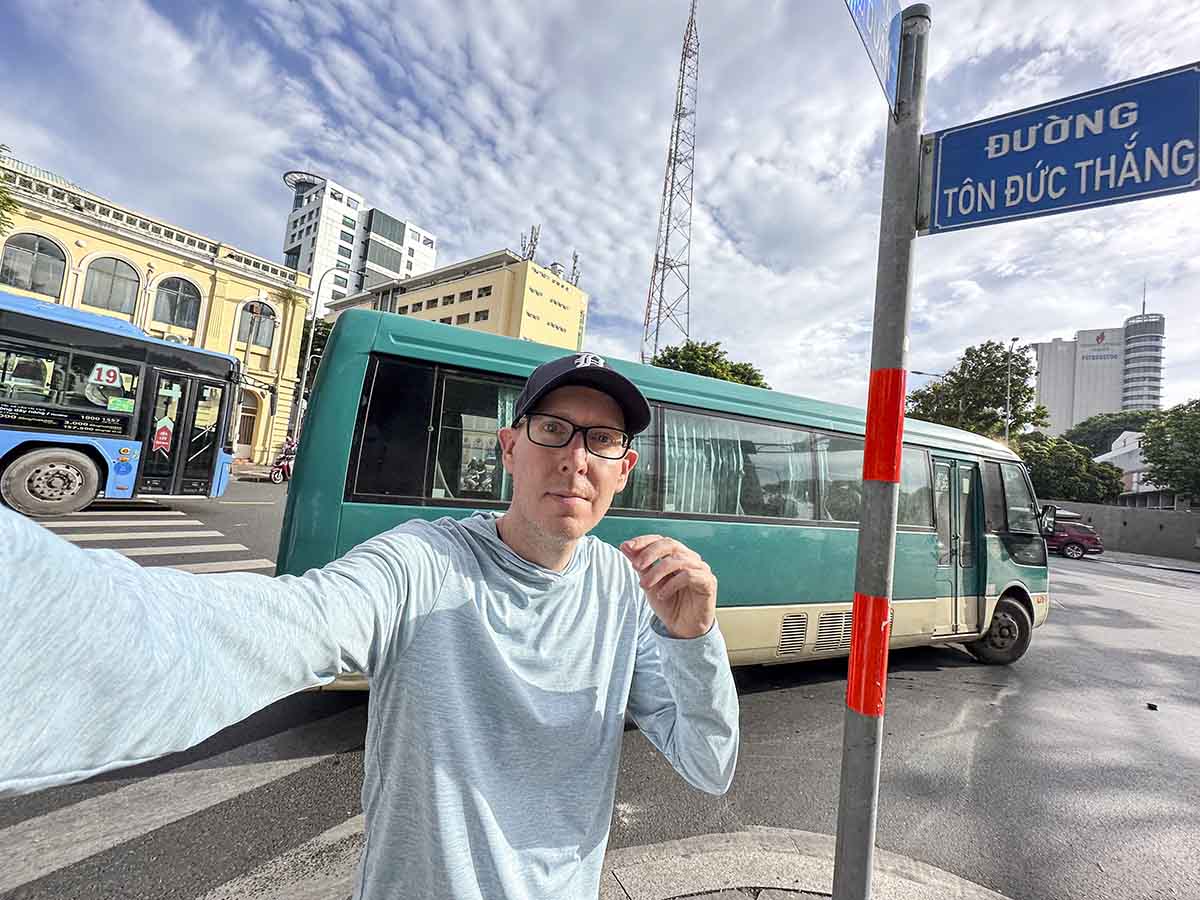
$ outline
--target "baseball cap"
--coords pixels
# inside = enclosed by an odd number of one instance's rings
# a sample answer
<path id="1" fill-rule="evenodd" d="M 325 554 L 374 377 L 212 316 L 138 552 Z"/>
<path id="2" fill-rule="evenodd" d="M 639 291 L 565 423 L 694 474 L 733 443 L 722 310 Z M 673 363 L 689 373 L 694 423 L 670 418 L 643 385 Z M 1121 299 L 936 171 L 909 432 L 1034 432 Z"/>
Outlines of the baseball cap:
<path id="1" fill-rule="evenodd" d="M 545 395 L 556 388 L 568 385 L 580 385 L 598 390 L 612 397 L 622 409 L 626 431 L 635 436 L 650 425 L 651 415 L 648 403 L 638 388 L 628 379 L 610 367 L 602 357 L 591 353 L 579 353 L 550 361 L 539 366 L 532 372 L 517 399 L 513 424 L 530 412 Z"/>

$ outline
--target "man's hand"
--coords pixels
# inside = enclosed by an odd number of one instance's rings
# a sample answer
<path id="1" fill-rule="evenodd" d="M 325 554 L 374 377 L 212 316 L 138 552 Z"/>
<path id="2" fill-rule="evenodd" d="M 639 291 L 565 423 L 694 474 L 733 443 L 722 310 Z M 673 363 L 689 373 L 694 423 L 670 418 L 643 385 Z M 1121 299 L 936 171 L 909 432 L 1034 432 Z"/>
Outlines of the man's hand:
<path id="1" fill-rule="evenodd" d="M 653 610 L 674 638 L 693 638 L 706 634 L 715 620 L 717 589 L 717 580 L 711 569 L 697 553 L 675 540 L 658 535 L 643 535 L 622 543 L 619 548 L 633 564 Z"/>

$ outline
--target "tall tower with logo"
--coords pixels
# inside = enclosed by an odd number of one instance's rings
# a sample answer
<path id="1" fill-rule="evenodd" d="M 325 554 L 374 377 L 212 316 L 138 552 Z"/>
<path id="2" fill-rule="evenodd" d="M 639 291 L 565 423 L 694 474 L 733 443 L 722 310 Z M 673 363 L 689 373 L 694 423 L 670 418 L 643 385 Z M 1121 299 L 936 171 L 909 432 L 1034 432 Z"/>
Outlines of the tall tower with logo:
<path id="1" fill-rule="evenodd" d="M 645 313 L 641 355 L 642 362 L 649 363 L 667 340 L 688 339 L 690 324 L 690 254 L 695 154 L 695 122 L 698 90 L 698 66 L 699 42 L 696 21 L 696 0 L 692 0 L 690 14 L 684 36 L 661 204 L 657 241 Z"/>

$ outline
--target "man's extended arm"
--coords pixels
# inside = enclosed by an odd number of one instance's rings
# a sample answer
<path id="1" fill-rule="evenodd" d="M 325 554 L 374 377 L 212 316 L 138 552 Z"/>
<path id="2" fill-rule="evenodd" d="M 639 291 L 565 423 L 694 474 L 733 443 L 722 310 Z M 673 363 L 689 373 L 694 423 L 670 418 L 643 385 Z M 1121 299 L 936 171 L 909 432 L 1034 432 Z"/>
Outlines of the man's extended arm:
<path id="1" fill-rule="evenodd" d="M 0 650 L 6 688 L 0 707 L 0 796 L 62 784 L 187 748 L 290 693 L 331 681 L 340 671 L 370 671 L 434 598 L 410 595 L 409 583 L 438 584 L 443 565 L 426 540 L 403 528 L 369 540 L 320 570 L 277 578 L 248 573 L 197 575 L 167 568 L 144 568 L 112 551 L 83 550 L 9 510 L 0 508 Z"/>
<path id="2" fill-rule="evenodd" d="M 639 629 L 637 656 L 628 705 L 629 712 L 643 733 L 691 785 L 711 794 L 726 793 L 734 775 L 739 744 L 739 703 L 727 656 L 725 642 L 716 622 L 705 635 L 688 639 L 672 638 L 647 604 Z"/>

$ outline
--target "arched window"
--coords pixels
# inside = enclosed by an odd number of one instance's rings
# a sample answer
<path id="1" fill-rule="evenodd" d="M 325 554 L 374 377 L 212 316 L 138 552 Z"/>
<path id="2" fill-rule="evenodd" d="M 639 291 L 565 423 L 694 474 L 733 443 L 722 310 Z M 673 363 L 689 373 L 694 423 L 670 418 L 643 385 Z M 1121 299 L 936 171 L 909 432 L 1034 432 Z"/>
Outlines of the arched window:
<path id="1" fill-rule="evenodd" d="M 33 234 L 18 234 L 11 237 L 5 244 L 0 272 L 0 284 L 6 285 L 54 297 L 61 296 L 65 266 L 65 254 L 53 241 Z"/>
<path id="2" fill-rule="evenodd" d="M 275 313 L 267 304 L 252 301 L 246 304 L 242 310 L 238 333 L 238 341 L 244 342 L 248 340 L 255 345 L 266 348 L 271 348 L 275 327 Z"/>
<path id="3" fill-rule="evenodd" d="M 197 327 L 201 297 L 197 288 L 189 282 L 179 278 L 167 278 L 160 284 L 157 291 L 154 312 L 154 320 L 193 330 Z"/>
<path id="4" fill-rule="evenodd" d="M 132 315 L 135 307 L 139 281 L 137 273 L 129 264 L 114 258 L 101 258 L 92 262 L 88 268 L 82 302 L 87 305 Z"/>

